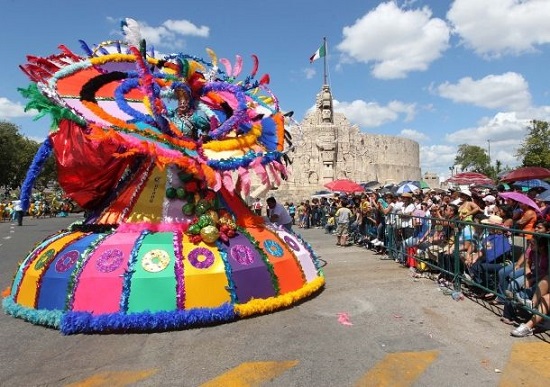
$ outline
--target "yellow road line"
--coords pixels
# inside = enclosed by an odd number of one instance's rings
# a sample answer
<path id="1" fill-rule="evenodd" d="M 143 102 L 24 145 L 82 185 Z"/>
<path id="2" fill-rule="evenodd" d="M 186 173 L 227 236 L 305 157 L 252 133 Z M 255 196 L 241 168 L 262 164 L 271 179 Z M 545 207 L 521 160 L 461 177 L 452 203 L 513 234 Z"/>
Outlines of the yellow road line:
<path id="1" fill-rule="evenodd" d="M 159 371 L 155 369 L 150 370 L 130 371 L 114 371 L 97 374 L 78 382 L 67 385 L 69 387 L 100 387 L 104 386 L 115 387 L 121 387 L 128 386 L 134 383 L 148 378 Z"/>
<path id="2" fill-rule="evenodd" d="M 548 385 L 550 378 L 550 345 L 545 342 L 527 342 L 525 343 L 515 343 L 512 348 L 509 360 L 503 372 L 499 387 L 518 386 L 539 386 Z"/>
<path id="3" fill-rule="evenodd" d="M 249 362 L 243 363 L 219 376 L 202 385 L 201 387 L 213 387 L 217 386 L 230 387 L 240 387 L 257 386 L 278 376 L 299 363 L 296 359 L 295 361 L 273 362 Z"/>
<path id="4" fill-rule="evenodd" d="M 439 351 L 428 351 L 424 352 L 406 352 L 394 353 L 386 355 L 384 359 L 371 369 L 357 382 L 356 386 L 390 386 L 395 387 L 408 386 L 412 385 L 415 381 L 425 370 L 439 355 Z"/>

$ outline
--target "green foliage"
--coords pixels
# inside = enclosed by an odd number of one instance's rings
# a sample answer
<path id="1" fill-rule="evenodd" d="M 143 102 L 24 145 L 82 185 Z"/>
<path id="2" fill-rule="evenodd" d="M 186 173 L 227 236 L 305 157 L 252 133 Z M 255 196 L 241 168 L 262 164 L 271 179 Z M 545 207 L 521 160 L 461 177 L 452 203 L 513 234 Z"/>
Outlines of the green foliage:
<path id="1" fill-rule="evenodd" d="M 462 171 L 468 171 L 477 172 L 481 173 L 486 174 L 492 170 L 490 164 L 490 160 L 486 150 L 478 146 L 473 145 L 461 144 L 458 148 L 457 154 L 455 158 L 455 165 L 460 165 Z"/>
<path id="2" fill-rule="evenodd" d="M 530 122 L 532 126 L 528 129 L 528 133 L 517 152 L 515 157 L 522 158 L 522 166 L 538 166 L 548 168 L 550 168 L 550 133 L 549 122 L 534 120 Z"/>
<path id="3" fill-rule="evenodd" d="M 5 121 L 0 121 L 0 161 L 0 187 L 15 189 L 21 186 L 25 178 L 27 170 L 31 164 L 34 157 L 40 146 L 38 142 L 27 138 L 19 133 L 19 129 L 15 124 Z M 45 187 L 48 182 L 57 178 L 54 159 L 50 158 L 46 163 L 44 169 L 37 180 L 37 185 Z"/>

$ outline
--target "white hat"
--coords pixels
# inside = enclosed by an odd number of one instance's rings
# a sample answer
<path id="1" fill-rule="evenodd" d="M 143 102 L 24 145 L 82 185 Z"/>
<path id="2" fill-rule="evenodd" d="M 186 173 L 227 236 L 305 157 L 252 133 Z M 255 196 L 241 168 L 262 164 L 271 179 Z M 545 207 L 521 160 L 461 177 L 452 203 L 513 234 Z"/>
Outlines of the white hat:
<path id="1" fill-rule="evenodd" d="M 458 192 L 461 194 L 463 194 L 471 198 L 472 196 L 472 194 L 470 190 L 466 189 L 462 189 Z"/>
<path id="2" fill-rule="evenodd" d="M 492 195 L 485 195 L 487 196 L 483 197 L 483 201 L 490 203 L 494 203 L 496 200 L 496 198 Z"/>

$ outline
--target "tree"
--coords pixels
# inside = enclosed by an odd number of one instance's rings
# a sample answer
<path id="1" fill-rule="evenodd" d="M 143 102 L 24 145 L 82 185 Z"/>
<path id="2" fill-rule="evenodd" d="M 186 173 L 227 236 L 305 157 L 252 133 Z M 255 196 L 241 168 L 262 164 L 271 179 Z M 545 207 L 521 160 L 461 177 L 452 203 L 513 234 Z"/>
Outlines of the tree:
<path id="1" fill-rule="evenodd" d="M 27 138 L 19 133 L 19 128 L 15 124 L 5 121 L 0 121 L 0 187 L 4 187 L 10 189 L 15 189 L 21 186 L 26 176 L 27 171 L 34 157 L 40 146 L 38 142 Z M 55 161 L 51 158 L 47 160 L 42 172 L 37 180 L 44 187 L 48 182 L 57 178 L 55 167 Z"/>
<path id="2" fill-rule="evenodd" d="M 461 165 L 462 171 L 469 171 L 481 173 L 486 174 L 490 174 L 493 172 L 490 164 L 490 160 L 486 150 L 478 146 L 465 144 L 461 144 L 458 148 L 456 157 L 454 161 L 456 165 Z"/>
<path id="3" fill-rule="evenodd" d="M 517 152 L 515 157 L 522 158 L 522 166 L 536 166 L 550 168 L 550 133 L 549 122 L 534 120 L 530 122 L 532 126 L 528 129 L 528 133 Z"/>

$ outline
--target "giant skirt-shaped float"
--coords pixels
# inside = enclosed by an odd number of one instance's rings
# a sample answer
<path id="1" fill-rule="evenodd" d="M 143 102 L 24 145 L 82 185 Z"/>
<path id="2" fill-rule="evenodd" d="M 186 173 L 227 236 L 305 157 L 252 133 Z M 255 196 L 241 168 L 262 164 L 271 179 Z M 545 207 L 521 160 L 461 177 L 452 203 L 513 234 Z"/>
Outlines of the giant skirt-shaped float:
<path id="1" fill-rule="evenodd" d="M 280 111 L 277 99 L 267 87 L 270 78 L 266 73 L 257 81 L 258 59 L 254 54 L 252 70 L 244 80 L 236 80 L 243 68 L 242 58 L 237 56 L 234 65 L 207 48 L 210 61 L 180 52 L 157 58 L 139 38 L 139 25 L 128 18 L 122 24 L 127 41 L 108 41 L 91 47 L 80 40 L 85 56 L 78 55 L 61 45 L 61 53 L 47 57 L 29 56 L 26 64 L 21 67 L 33 83 L 21 91 L 30 101 L 27 106 L 52 117 L 52 129 L 35 157 L 20 191 L 23 208 L 28 208 L 34 182 L 46 159 L 53 155 L 57 164 L 58 180 L 66 195 L 87 210 L 85 219 L 37 244 L 20 265 L 9 288 L 4 291 L 3 308 L 7 313 L 41 325 L 58 328 L 62 333 L 160 331 L 220 323 L 287 307 L 313 294 L 324 286 L 324 277 L 312 248 L 296 234 L 253 214 L 243 198 L 249 199 L 254 176 L 266 192 L 286 178 L 292 137 L 286 127 L 290 116 Z"/>
<path id="2" fill-rule="evenodd" d="M 181 210 L 187 203 L 186 199 L 168 198 L 158 184 L 174 183 L 177 178 L 170 166 L 165 172 L 153 167 L 142 178 L 143 186 L 129 188 L 140 193 L 125 206 L 117 207 L 116 202 L 100 213 L 91 215 L 85 222 L 75 224 L 68 230 L 61 231 L 36 245 L 20 266 L 15 276 L 10 293 L 3 301 L 5 312 L 38 324 L 58 328 L 65 334 L 84 332 L 139 331 L 160 331 L 226 322 L 242 317 L 269 312 L 289 306 L 317 291 L 325 283 L 318 260 L 310 247 L 299 235 L 268 222 L 249 227 L 242 227 L 235 223 L 231 207 L 221 194 L 214 196 L 210 209 L 199 219 L 225 221 L 231 236 L 223 241 L 214 228 L 202 227 L 214 233 L 215 241 L 206 232 L 199 243 L 190 232 L 197 215 L 187 216 Z M 124 215 L 127 222 L 119 223 L 116 228 L 101 222 Z M 243 204 L 241 216 L 251 215 Z M 170 179 L 162 178 L 166 171 Z"/>

